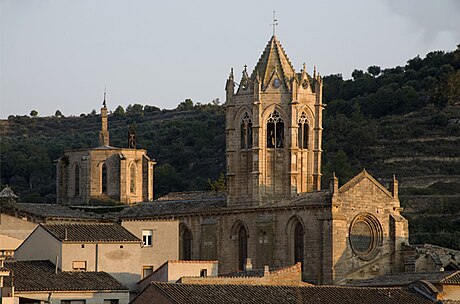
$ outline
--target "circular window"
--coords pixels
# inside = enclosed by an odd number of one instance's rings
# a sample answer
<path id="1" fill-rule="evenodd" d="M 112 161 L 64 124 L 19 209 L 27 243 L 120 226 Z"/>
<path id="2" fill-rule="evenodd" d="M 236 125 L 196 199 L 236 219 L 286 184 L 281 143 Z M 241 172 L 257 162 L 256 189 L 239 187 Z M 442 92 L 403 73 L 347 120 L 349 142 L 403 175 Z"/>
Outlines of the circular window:
<path id="1" fill-rule="evenodd" d="M 349 238 L 352 250 L 360 258 L 366 260 L 372 259 L 378 252 L 378 251 L 383 239 L 381 226 L 378 220 L 371 214 L 367 213 L 365 214 L 360 214 L 355 217 L 350 226 Z"/>
<path id="2" fill-rule="evenodd" d="M 273 84 L 275 88 L 276 88 L 280 87 L 281 83 L 279 79 L 277 78 L 275 78 Z"/>

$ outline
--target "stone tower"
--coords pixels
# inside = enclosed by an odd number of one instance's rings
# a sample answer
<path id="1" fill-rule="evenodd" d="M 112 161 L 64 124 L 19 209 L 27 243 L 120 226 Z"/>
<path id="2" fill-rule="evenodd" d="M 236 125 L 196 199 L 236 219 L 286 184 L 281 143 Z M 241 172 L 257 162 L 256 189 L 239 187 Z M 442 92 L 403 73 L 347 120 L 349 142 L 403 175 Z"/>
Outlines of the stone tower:
<path id="1" fill-rule="evenodd" d="M 299 74 L 295 71 L 277 37 L 273 35 L 267 45 L 253 71 L 250 77 L 245 66 L 236 93 L 233 69 L 226 83 L 226 145 L 228 192 L 228 206 L 238 205 L 257 206 L 278 199 L 289 197 L 297 193 L 320 190 L 321 178 L 322 98 L 322 78 L 314 70 L 313 77 L 306 73 L 305 63 Z"/>
<path id="2" fill-rule="evenodd" d="M 106 105 L 106 93 L 104 93 L 104 98 L 103 105 L 101 109 L 101 131 L 99 131 L 99 146 L 109 146 L 109 141 L 108 120 L 107 112 L 108 112 Z"/>

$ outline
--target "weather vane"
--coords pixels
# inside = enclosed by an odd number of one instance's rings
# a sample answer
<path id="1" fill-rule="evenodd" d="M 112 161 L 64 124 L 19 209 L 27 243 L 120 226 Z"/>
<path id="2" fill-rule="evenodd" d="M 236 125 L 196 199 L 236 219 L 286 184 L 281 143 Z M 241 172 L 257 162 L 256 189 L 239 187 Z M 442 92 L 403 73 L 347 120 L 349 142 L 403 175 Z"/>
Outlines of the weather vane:
<path id="1" fill-rule="evenodd" d="M 273 23 L 269 25 L 272 25 L 273 29 L 273 36 L 275 35 L 276 31 L 276 27 L 278 24 L 278 20 L 276 18 L 276 11 L 273 11 Z"/>

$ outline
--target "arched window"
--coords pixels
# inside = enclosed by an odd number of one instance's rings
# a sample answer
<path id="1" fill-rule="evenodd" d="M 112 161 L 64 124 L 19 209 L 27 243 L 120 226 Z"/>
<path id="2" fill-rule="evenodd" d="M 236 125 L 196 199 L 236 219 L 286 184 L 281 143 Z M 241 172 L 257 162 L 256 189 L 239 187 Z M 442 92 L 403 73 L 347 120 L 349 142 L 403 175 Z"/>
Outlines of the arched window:
<path id="1" fill-rule="evenodd" d="M 244 269 L 248 255 L 247 254 L 247 241 L 248 237 L 247 232 L 244 226 L 242 225 L 241 225 L 238 232 L 238 254 L 239 270 L 244 270 Z"/>
<path id="2" fill-rule="evenodd" d="M 75 164 L 75 186 L 74 184 L 75 192 L 75 196 L 78 196 L 80 193 L 80 169 L 78 164 Z"/>
<path id="3" fill-rule="evenodd" d="M 181 237 L 182 241 L 181 248 L 181 260 L 191 260 L 192 244 L 192 235 L 190 231 L 187 227 L 184 226 L 183 229 Z"/>
<path id="4" fill-rule="evenodd" d="M 298 147 L 302 149 L 308 149 L 308 144 L 309 136 L 308 138 L 309 131 L 309 127 L 308 122 L 306 119 L 306 115 L 303 111 L 302 113 L 298 124 Z"/>
<path id="5" fill-rule="evenodd" d="M 107 167 L 105 163 L 102 165 L 101 172 L 101 192 L 106 194 L 107 192 Z"/>
<path id="6" fill-rule="evenodd" d="M 136 166 L 133 162 L 130 167 L 130 193 L 135 193 L 136 191 L 135 187 L 136 181 Z"/>
<path id="7" fill-rule="evenodd" d="M 299 221 L 295 224 L 294 233 L 294 261 L 295 263 L 300 262 L 304 263 L 303 262 L 304 254 L 304 230 L 302 225 Z"/>
<path id="8" fill-rule="evenodd" d="M 283 148 L 284 144 L 284 123 L 280 115 L 277 111 L 274 111 L 269 117 L 267 123 L 267 147 L 270 148 Z"/>
<path id="9" fill-rule="evenodd" d="M 241 122 L 241 149 L 248 149 L 252 148 L 252 121 L 249 115 L 246 111 Z"/>

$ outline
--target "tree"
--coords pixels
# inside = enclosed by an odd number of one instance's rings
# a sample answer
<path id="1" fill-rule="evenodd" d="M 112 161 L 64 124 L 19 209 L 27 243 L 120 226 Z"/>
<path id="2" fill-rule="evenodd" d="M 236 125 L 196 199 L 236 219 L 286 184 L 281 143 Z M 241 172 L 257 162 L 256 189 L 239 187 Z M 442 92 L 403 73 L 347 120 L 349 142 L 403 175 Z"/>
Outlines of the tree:
<path id="1" fill-rule="evenodd" d="M 372 65 L 374 66 L 369 66 L 368 69 L 368 73 L 374 77 L 374 78 L 380 74 L 381 72 L 381 68 L 378 66 Z"/>
<path id="2" fill-rule="evenodd" d="M 140 104 L 136 104 L 132 105 L 130 103 L 126 109 L 126 114 L 131 115 L 142 115 L 143 113 L 143 109 L 144 107 Z"/>
<path id="3" fill-rule="evenodd" d="M 125 116 L 125 112 L 124 108 L 120 105 L 115 109 L 114 114 L 116 116 Z"/>
<path id="4" fill-rule="evenodd" d="M 193 101 L 190 99 L 186 99 L 185 101 L 180 103 L 177 108 L 177 110 L 184 111 L 192 110 L 193 108 Z"/>
<path id="5" fill-rule="evenodd" d="M 362 70 L 355 69 L 352 73 L 351 76 L 352 76 L 354 81 L 363 77 L 364 73 Z"/>
<path id="6" fill-rule="evenodd" d="M 32 110 L 30 113 L 30 116 L 34 117 L 38 116 L 38 112 L 36 110 Z"/>
<path id="7" fill-rule="evenodd" d="M 222 172 L 219 177 L 219 178 L 214 181 L 210 182 L 212 181 L 208 178 L 208 186 L 209 186 L 211 190 L 218 192 L 224 192 L 226 189 L 226 179 L 224 174 Z"/>
<path id="8" fill-rule="evenodd" d="M 160 112 L 161 110 L 161 109 L 155 106 L 145 105 L 144 108 L 144 113 L 147 114 L 151 114 L 155 112 Z"/>
<path id="9" fill-rule="evenodd" d="M 62 112 L 60 110 L 56 110 L 55 115 L 55 117 L 63 117 Z"/>

